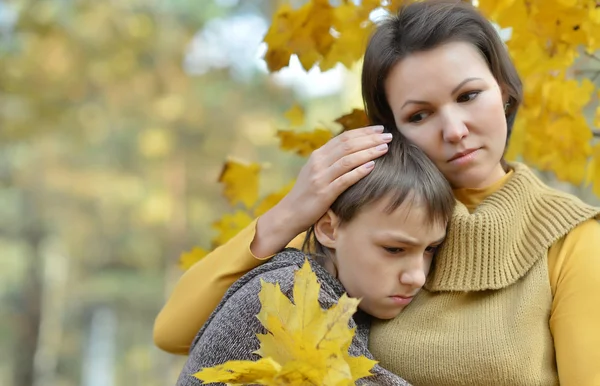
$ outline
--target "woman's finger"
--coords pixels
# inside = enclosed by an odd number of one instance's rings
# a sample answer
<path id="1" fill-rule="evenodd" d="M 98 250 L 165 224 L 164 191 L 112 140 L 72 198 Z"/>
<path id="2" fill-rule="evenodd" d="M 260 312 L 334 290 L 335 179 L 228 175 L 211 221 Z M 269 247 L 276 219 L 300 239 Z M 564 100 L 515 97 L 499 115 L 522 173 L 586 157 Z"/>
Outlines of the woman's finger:
<path id="1" fill-rule="evenodd" d="M 347 155 L 339 159 L 326 170 L 323 176 L 325 180 L 333 182 L 333 181 L 337 180 L 344 175 L 352 172 L 386 153 L 388 149 L 388 145 L 384 143 L 373 148 L 373 147 Z M 360 174 L 363 172 L 359 170 L 357 173 L 353 173 L 352 176 L 356 175 L 363 176 L 367 174 L 370 170 L 365 174 Z"/>
<path id="2" fill-rule="evenodd" d="M 374 167 L 374 161 L 368 161 L 367 163 L 363 164 L 336 178 L 330 185 L 330 194 L 336 198 L 352 185 L 353 185 L 370 173 Z"/>
<path id="3" fill-rule="evenodd" d="M 374 126 L 364 128 L 351 130 L 343 133 L 335 137 L 316 151 L 323 159 L 325 166 L 329 166 L 345 155 L 349 154 L 385 143 L 391 141 L 391 135 L 388 133 L 382 133 L 383 126 Z"/>

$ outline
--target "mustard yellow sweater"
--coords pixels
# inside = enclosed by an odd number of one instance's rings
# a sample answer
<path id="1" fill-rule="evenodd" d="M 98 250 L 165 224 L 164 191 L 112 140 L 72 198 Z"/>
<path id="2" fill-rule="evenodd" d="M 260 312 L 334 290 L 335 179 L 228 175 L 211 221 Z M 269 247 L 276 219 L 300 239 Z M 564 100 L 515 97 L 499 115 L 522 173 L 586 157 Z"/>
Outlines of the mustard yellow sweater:
<path id="1" fill-rule="evenodd" d="M 563 292 L 563 280 L 581 280 L 599 283 L 600 276 L 580 271 L 575 278 L 566 269 L 559 275 L 554 295 L 550 280 L 548 249 L 574 228 L 596 216 L 600 210 L 585 204 L 576 198 L 545 187 L 525 166 L 515 164 L 513 174 L 499 184 L 503 186 L 470 209 L 459 203 L 453 216 L 445 243 L 436 257 L 435 266 L 424 288 L 410 305 L 393 321 L 373 323 L 370 336 L 370 350 L 386 369 L 401 375 L 414 385 L 555 385 L 562 384 L 593 385 L 600 384 L 599 346 L 589 346 L 590 352 L 581 352 L 576 360 L 571 359 L 574 353 L 561 350 L 565 344 L 556 332 L 571 327 L 558 317 L 557 309 L 579 305 L 579 310 L 573 310 L 581 325 L 587 325 L 588 331 L 568 331 L 570 338 L 596 341 L 600 324 L 596 310 L 595 320 L 586 315 L 590 308 L 600 305 L 600 293 L 583 295 L 583 299 L 574 299 L 572 291 L 564 298 L 557 298 L 557 291 Z M 592 250 L 576 264 L 586 260 L 600 260 L 600 250 Z M 568 341 L 567 346 L 575 352 L 582 349 Z M 591 361 L 583 355 L 591 356 L 596 362 Z"/>
<path id="2" fill-rule="evenodd" d="M 523 368 L 522 364 L 514 361 L 526 362 L 532 359 L 531 368 L 541 368 L 534 377 L 546 377 L 535 384 L 552 384 L 558 379 L 561 385 L 600 385 L 600 225 L 594 220 L 583 220 L 592 217 L 595 210 L 566 195 L 543 187 L 525 167 L 515 163 L 516 170 L 492 186 L 479 190 L 465 189 L 454 192 L 457 198 L 463 205 L 463 218 L 492 202 L 502 215 L 502 206 L 510 202 L 505 189 L 513 180 L 522 184 L 523 179 L 514 177 L 524 175 L 550 196 L 568 197 L 588 212 L 561 231 L 552 226 L 542 226 L 539 230 L 546 238 L 547 248 L 533 248 L 531 255 L 540 254 L 540 258 L 525 257 L 530 266 L 528 270 L 517 258 L 512 265 L 509 258 L 503 275 L 480 274 L 474 285 L 465 272 L 458 276 L 451 264 L 444 266 L 441 258 L 422 295 L 402 313 L 398 321 L 407 320 L 420 308 L 438 308 L 426 296 L 453 289 L 460 293 L 458 288 L 441 288 L 448 283 L 481 286 L 483 277 L 494 278 L 492 287 L 474 293 L 481 296 L 492 291 L 501 291 L 504 285 L 511 287 L 509 278 L 514 272 L 533 273 L 537 297 L 548 304 L 540 304 L 538 318 L 532 325 L 521 325 L 519 317 L 528 304 L 503 304 L 501 316 L 512 315 L 515 323 L 503 319 L 498 325 L 497 337 L 488 342 L 486 333 L 468 334 L 464 327 L 476 328 L 481 319 L 473 315 L 471 319 L 463 319 L 469 312 L 470 302 L 455 302 L 452 309 L 440 309 L 442 317 L 451 320 L 458 315 L 463 317 L 455 329 L 462 332 L 460 341 L 439 341 L 449 346 L 450 358 L 443 358 L 446 363 L 433 363 L 430 356 L 420 356 L 428 347 L 423 345 L 421 352 L 404 352 L 388 355 L 384 351 L 386 346 L 375 343 L 383 337 L 395 342 L 409 342 L 419 337 L 401 323 L 389 333 L 380 334 L 385 324 L 375 324 L 371 339 L 375 357 L 391 370 L 398 369 L 399 374 L 418 384 L 407 372 L 415 370 L 406 365 L 408 359 L 421 362 L 413 365 L 422 367 L 425 378 L 451 381 L 456 373 L 463 371 L 469 373 L 483 365 L 490 376 Z M 155 343 L 161 348 L 172 353 L 185 354 L 197 332 L 204 323 L 229 286 L 245 273 L 261 263 L 249 250 L 255 227 L 254 222 L 228 243 L 214 251 L 184 274 L 174 289 L 166 305 L 156 319 L 154 334 Z M 539 348 L 530 350 L 536 354 L 536 358 L 521 358 L 507 356 L 495 358 L 504 346 L 515 352 L 515 340 L 524 339 L 529 331 L 537 332 L 532 340 Z M 544 210 L 529 208 L 508 221 L 544 216 Z M 555 212 L 570 216 L 575 211 L 568 207 L 557 207 Z M 513 246 L 515 240 L 499 235 L 488 235 Z M 289 244 L 295 247 L 300 246 L 304 235 L 300 235 Z M 556 218 L 547 218 L 540 222 L 547 225 L 556 223 Z M 475 367 L 470 367 L 469 359 L 477 359 Z M 494 384 L 501 384 L 500 378 L 496 377 Z M 469 384 L 477 384 L 478 376 Z M 530 294 L 525 292 L 522 297 L 527 298 Z M 414 331 L 423 331 L 416 325 Z M 469 292 L 466 286 L 463 292 Z"/>

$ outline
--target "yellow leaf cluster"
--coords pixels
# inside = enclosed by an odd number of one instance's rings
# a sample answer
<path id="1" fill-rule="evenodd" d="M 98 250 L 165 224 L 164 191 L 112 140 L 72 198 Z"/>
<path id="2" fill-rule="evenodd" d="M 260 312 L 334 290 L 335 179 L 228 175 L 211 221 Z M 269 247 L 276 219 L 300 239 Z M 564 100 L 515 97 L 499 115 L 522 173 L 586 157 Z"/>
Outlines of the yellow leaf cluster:
<path id="1" fill-rule="evenodd" d="M 292 151 L 301 156 L 308 156 L 315 150 L 322 146 L 334 136 L 330 130 L 318 128 L 310 132 L 297 132 L 285 130 L 278 130 L 277 135 L 280 139 L 280 148 L 284 150 Z"/>
<path id="2" fill-rule="evenodd" d="M 578 185 L 584 181 L 586 169 L 591 157 L 596 158 L 592 151 L 593 134 L 583 115 L 583 109 L 589 104 L 595 88 L 592 82 L 586 79 L 580 82 L 573 79 L 570 70 L 582 49 L 590 53 L 600 49 L 600 19 L 595 1 L 570 0 L 479 0 L 479 6 L 483 13 L 502 27 L 511 27 L 512 31 L 507 47 L 524 82 L 524 103 L 517 118 L 507 155 L 507 159 L 515 159 L 520 156 L 529 164 L 540 169 L 554 172 L 559 179 Z"/>
<path id="3" fill-rule="evenodd" d="M 334 122 L 339 123 L 343 127 L 343 131 L 351 130 L 363 127 L 369 126 L 369 121 L 367 116 L 364 110 L 360 109 L 354 109 L 349 113 L 344 115 L 336 119 Z"/>
<path id="4" fill-rule="evenodd" d="M 294 180 L 289 183 L 279 190 L 266 196 L 257 206 L 254 210 L 254 216 L 258 217 L 265 213 L 279 202 L 294 186 L 295 180 Z"/>
<path id="5" fill-rule="evenodd" d="M 189 269 L 193 265 L 207 255 L 209 253 L 203 249 L 198 247 L 194 247 L 191 251 L 182 253 L 179 260 L 179 265 L 180 269 L 185 270 Z"/>
<path id="6" fill-rule="evenodd" d="M 231 361 L 219 366 L 202 370 L 194 375 L 204 382 L 223 382 L 236 385 L 250 383 L 265 385 L 318 385 L 329 386 L 354 385 L 357 380 L 371 375 L 370 371 L 376 362 L 365 357 L 351 357 L 348 352 L 355 331 L 348 326 L 351 317 L 356 311 L 359 300 L 350 298 L 344 295 L 339 302 L 328 310 L 321 309 L 318 299 L 320 286 L 309 264 L 306 260 L 303 267 L 296 272 L 293 290 L 294 305 L 281 291 L 279 284 L 261 282 L 262 288 L 259 296 L 262 307 L 257 317 L 267 330 L 268 334 L 259 334 L 260 347 L 257 353 L 263 358 L 257 362 L 241 361 Z"/>
<path id="7" fill-rule="evenodd" d="M 600 196 L 600 144 L 597 144 L 593 147 L 592 152 L 593 156 L 592 160 L 588 166 L 586 178 L 586 182 L 589 184 L 593 184 L 593 191 L 596 195 Z"/>
<path id="8" fill-rule="evenodd" d="M 296 126 L 301 126 L 304 124 L 305 118 L 305 113 L 303 108 L 297 104 L 296 104 L 290 108 L 284 115 L 286 119 L 290 122 L 291 126 L 298 127 Z"/>
<path id="9" fill-rule="evenodd" d="M 256 163 L 245 163 L 230 159 L 224 165 L 218 181 L 224 184 L 224 194 L 232 206 L 240 202 L 248 208 L 252 207 L 257 202 L 259 191 L 259 185 L 258 176 L 261 169 L 260 165 Z"/>
<path id="10" fill-rule="evenodd" d="M 219 220 L 213 223 L 213 228 L 217 230 L 218 234 L 212 241 L 214 246 L 221 246 L 252 222 L 253 218 L 245 211 L 239 210 L 232 213 L 223 215 Z"/>
<path id="11" fill-rule="evenodd" d="M 282 5 L 275 14 L 271 25 L 264 38 L 264 42 L 269 46 L 264 57 L 270 71 L 275 72 L 288 65 L 291 55 L 296 54 L 305 70 L 309 71 L 316 63 L 324 71 L 340 63 L 349 67 L 362 57 L 367 38 L 373 28 L 373 24 L 369 19 L 369 13 L 381 5 L 380 0 L 364 0 L 358 5 L 351 1 L 344 1 L 337 7 L 331 6 L 328 0 L 310 0 L 295 10 L 288 4 Z"/>
<path id="12" fill-rule="evenodd" d="M 254 217 L 260 216 L 277 204 L 293 187 L 295 181 L 292 181 L 279 190 L 269 194 L 255 205 L 246 209 L 239 209 L 232 213 L 225 214 L 211 225 L 217 231 L 217 235 L 212 239 L 212 247 L 214 248 L 224 244 L 252 222 Z M 178 265 L 182 270 L 186 270 L 206 255 L 208 252 L 201 248 L 195 248 L 191 251 L 180 254 Z M 258 189 L 258 173 L 250 175 L 243 175 L 246 184 L 253 185 Z M 231 189 L 236 193 L 244 194 L 245 186 L 240 193 L 234 189 L 241 189 L 235 183 L 229 185 L 229 189 Z M 244 165 L 229 161 L 230 164 L 237 167 L 233 170 L 237 172 L 243 169 Z M 238 174 L 233 174 L 232 178 L 236 178 Z M 238 180 L 233 181 L 238 183 Z"/>

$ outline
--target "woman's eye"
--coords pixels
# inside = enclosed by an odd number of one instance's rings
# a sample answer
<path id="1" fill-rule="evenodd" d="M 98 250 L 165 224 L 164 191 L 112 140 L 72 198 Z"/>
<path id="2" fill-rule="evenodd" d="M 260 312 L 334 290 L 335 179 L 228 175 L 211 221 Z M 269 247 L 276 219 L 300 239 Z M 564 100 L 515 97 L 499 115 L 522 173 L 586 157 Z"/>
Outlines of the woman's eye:
<path id="1" fill-rule="evenodd" d="M 465 93 L 460 95 L 457 100 L 460 103 L 462 103 L 470 101 L 474 99 L 478 96 L 480 92 L 478 91 L 473 91 L 471 92 Z"/>
<path id="2" fill-rule="evenodd" d="M 411 123 L 417 123 L 428 117 L 429 114 L 425 112 L 420 112 L 418 113 L 413 115 L 409 117 L 408 121 Z"/>
<path id="3" fill-rule="evenodd" d="M 393 247 L 383 247 L 385 251 L 391 254 L 397 254 L 403 252 L 404 250 L 403 248 Z"/>

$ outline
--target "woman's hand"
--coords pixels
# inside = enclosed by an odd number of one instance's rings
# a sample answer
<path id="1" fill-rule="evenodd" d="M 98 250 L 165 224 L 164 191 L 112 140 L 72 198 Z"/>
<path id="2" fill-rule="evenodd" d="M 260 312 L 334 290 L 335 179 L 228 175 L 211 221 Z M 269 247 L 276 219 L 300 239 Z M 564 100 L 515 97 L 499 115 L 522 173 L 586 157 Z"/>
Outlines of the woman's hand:
<path id="1" fill-rule="evenodd" d="M 393 134 L 383 133 L 383 126 L 373 126 L 347 131 L 333 138 L 320 148 L 314 151 L 307 162 L 301 170 L 293 188 L 279 203 L 258 219 L 255 237 L 250 247 L 253 254 L 258 257 L 270 256 L 284 248 L 295 236 L 306 230 L 320 218 L 329 208 L 338 196 L 349 187 L 371 172 L 374 165 L 373 160 L 387 152 L 387 143 L 391 141 Z"/>

